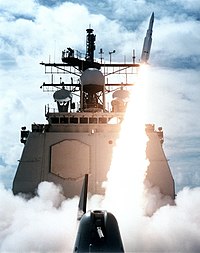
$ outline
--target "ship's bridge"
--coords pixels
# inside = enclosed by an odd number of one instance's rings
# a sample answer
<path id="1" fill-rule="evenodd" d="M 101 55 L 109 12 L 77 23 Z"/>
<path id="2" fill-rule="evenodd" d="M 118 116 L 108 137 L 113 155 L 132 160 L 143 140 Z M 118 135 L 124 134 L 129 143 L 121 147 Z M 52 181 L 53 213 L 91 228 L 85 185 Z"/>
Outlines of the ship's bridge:
<path id="1" fill-rule="evenodd" d="M 86 112 L 88 113 L 81 112 L 71 113 L 58 113 L 48 112 L 46 115 L 49 124 L 75 124 L 120 124 L 122 121 L 124 117 L 124 113 L 97 113 Z"/>

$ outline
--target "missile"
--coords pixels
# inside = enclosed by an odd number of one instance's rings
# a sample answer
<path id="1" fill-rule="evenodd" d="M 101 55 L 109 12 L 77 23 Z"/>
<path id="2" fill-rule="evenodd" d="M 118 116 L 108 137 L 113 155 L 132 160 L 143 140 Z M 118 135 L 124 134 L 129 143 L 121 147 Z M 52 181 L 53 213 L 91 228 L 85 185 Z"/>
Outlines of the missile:
<path id="1" fill-rule="evenodd" d="M 148 59 L 149 59 L 151 46 L 152 42 L 152 34 L 153 30 L 154 16 L 154 12 L 153 12 L 150 19 L 149 24 L 148 30 L 147 30 L 145 39 L 144 40 L 142 52 L 141 59 L 141 63 L 147 63 Z"/>

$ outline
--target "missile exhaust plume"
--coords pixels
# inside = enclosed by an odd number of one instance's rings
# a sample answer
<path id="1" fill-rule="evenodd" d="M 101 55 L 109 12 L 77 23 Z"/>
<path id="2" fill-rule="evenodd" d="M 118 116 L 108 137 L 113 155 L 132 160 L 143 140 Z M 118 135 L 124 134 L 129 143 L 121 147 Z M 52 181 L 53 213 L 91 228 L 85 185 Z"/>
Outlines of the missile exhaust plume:
<path id="1" fill-rule="evenodd" d="M 121 210 L 122 213 L 127 212 L 126 207 L 126 203 L 131 199 L 129 203 L 129 210 L 135 213 L 141 213 L 143 190 L 143 183 L 148 164 L 146 157 L 146 144 L 148 139 L 145 130 L 145 89 L 144 85 L 138 83 L 133 87 L 132 91 L 124 119 L 122 124 L 119 138 L 114 149 L 111 166 L 108 175 L 108 180 L 106 184 L 105 204 L 107 208 L 112 208 L 112 212 Z"/>

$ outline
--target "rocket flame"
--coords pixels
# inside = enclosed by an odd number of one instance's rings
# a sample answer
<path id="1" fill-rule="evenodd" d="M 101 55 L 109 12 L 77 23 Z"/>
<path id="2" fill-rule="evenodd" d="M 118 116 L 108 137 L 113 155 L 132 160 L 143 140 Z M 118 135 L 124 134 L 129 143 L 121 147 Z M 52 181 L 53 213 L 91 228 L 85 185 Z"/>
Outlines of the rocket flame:
<path id="1" fill-rule="evenodd" d="M 143 211 L 142 210 L 143 183 L 148 164 L 146 157 L 146 144 L 148 140 L 145 130 L 145 102 L 146 100 L 145 91 L 146 93 L 145 84 L 140 82 L 140 77 L 142 73 L 139 71 L 139 78 L 137 83 L 132 89 L 129 102 L 126 111 L 123 123 L 122 122 L 120 134 L 113 152 L 113 156 L 109 172 L 107 176 L 108 180 L 106 184 L 106 191 L 104 203 L 106 209 L 111 210 L 116 216 L 122 217 L 124 213 L 127 213 L 127 208 L 136 218 L 136 214 L 141 215 Z"/>

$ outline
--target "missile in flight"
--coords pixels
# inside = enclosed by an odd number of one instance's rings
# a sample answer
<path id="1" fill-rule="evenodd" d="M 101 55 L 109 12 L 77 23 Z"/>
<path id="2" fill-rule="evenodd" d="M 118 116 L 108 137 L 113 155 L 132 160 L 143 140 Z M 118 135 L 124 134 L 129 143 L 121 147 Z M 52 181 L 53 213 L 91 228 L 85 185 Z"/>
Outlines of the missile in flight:
<path id="1" fill-rule="evenodd" d="M 145 39 L 144 40 L 142 52 L 141 59 L 141 63 L 147 63 L 150 55 L 150 52 L 152 41 L 153 24 L 154 22 L 154 12 L 153 12 L 150 19 L 149 24 L 148 30 L 147 30 Z"/>

